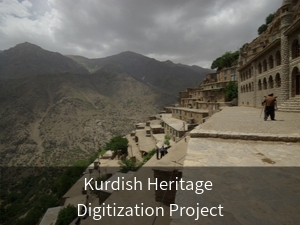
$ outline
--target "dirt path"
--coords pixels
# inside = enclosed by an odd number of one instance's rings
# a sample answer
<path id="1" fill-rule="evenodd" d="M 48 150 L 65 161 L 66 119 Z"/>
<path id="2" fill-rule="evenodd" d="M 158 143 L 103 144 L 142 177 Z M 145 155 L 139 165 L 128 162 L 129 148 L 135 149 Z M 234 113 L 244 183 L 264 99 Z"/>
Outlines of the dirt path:
<path id="1" fill-rule="evenodd" d="M 99 109 L 98 108 L 91 99 L 87 96 L 77 87 L 68 80 L 65 78 L 61 78 L 63 79 L 73 87 L 76 91 L 81 93 L 86 99 L 88 101 L 93 105 L 95 109 Z"/>
<path id="2" fill-rule="evenodd" d="M 42 115 L 41 118 L 36 118 L 35 122 L 30 125 L 31 131 L 31 137 L 37 144 L 38 152 L 36 153 L 38 157 L 36 160 L 36 164 L 39 166 L 41 166 L 42 165 L 41 160 L 44 150 L 44 148 L 42 145 L 43 141 L 40 136 L 40 132 L 39 128 L 41 123 L 44 119 L 48 113 L 49 111 L 55 104 L 53 104 L 53 96 L 48 85 L 47 91 L 48 93 L 49 101 L 49 105 L 46 110 Z M 36 159 L 34 158 L 33 157 L 29 163 Z"/>

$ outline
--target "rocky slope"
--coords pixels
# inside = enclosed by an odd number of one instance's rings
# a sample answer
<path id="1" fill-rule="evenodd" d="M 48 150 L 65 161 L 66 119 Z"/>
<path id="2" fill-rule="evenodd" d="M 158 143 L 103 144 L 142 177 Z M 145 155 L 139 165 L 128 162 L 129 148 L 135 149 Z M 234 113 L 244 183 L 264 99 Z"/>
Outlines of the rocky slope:
<path id="1" fill-rule="evenodd" d="M 10 80 L 0 80 L 0 121 L 1 165 L 69 165 L 77 159 L 85 158 L 102 146 L 114 135 L 125 134 L 132 130 L 134 123 L 145 120 L 148 116 L 157 112 L 166 104 L 170 103 L 174 100 L 171 96 L 156 94 L 152 88 L 124 74 L 102 73 L 100 74 L 86 75 L 86 76 L 71 74 L 49 75 Z"/>
<path id="2" fill-rule="evenodd" d="M 156 59 L 151 58 L 132 52 L 128 51 L 122 53 L 104 58 L 94 59 L 90 59 L 79 56 L 68 56 L 83 66 L 91 72 L 98 71 L 96 70 L 113 71 L 119 73 L 126 73 L 131 76 L 140 81 L 157 88 L 159 92 L 163 92 L 173 94 L 175 97 L 179 91 L 183 91 L 188 87 L 193 87 L 198 85 L 204 79 L 206 74 L 214 70 L 206 69 L 196 66 L 189 66 L 181 64 L 175 64 L 169 60 L 164 62 L 157 61 Z"/>
<path id="3" fill-rule="evenodd" d="M 29 43 L 23 43 L 0 53 L 0 153 L 2 166 L 20 165 L 24 166 L 63 165 L 70 165 L 77 159 L 86 158 L 101 147 L 113 136 L 127 133 L 133 129 L 133 123 L 145 121 L 148 116 L 156 113 L 165 106 L 174 103 L 178 92 L 195 85 L 200 81 L 207 70 L 199 67 L 175 64 L 170 61 L 162 62 L 131 52 L 127 52 L 101 59 L 89 59 L 79 56 L 73 56 L 69 58 L 58 53 L 51 52 Z"/>

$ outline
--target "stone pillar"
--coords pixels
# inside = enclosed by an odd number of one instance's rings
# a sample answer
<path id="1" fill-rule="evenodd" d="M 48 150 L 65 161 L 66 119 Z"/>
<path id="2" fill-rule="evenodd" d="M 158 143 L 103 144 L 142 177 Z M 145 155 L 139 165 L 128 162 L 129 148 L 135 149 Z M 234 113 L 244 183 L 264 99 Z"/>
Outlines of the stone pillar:
<path id="1" fill-rule="evenodd" d="M 281 12 L 281 28 L 280 26 L 281 34 L 281 95 L 280 97 L 281 101 L 285 101 L 289 99 L 291 90 L 290 89 L 290 80 L 289 61 L 290 56 L 289 53 L 290 53 L 289 48 L 289 42 L 288 38 L 284 33 L 286 30 L 291 24 L 293 19 L 291 9 L 291 4 L 292 4 L 290 0 L 284 0 L 283 3 L 282 7 L 280 8 Z"/>
<path id="2" fill-rule="evenodd" d="M 253 101 L 254 107 L 258 107 L 261 106 L 257 104 L 257 92 L 258 88 L 257 77 L 256 66 L 254 61 L 251 65 L 251 70 L 253 82 Z"/>

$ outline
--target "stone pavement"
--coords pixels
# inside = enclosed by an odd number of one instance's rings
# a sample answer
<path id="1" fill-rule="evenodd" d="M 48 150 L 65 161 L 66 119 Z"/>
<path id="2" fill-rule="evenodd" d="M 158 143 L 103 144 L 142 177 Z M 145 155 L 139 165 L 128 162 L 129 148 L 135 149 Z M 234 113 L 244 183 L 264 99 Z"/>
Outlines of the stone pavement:
<path id="1" fill-rule="evenodd" d="M 241 107 L 226 108 L 214 115 L 205 123 L 200 125 L 191 132 L 191 137 L 188 144 L 188 148 L 184 163 L 183 174 L 183 179 L 194 182 L 201 181 L 212 181 L 213 187 L 211 191 L 206 191 L 203 195 L 196 194 L 192 191 L 181 190 L 177 191 L 175 203 L 180 207 L 201 207 L 214 207 L 222 205 L 222 213 L 225 217 L 217 216 L 201 216 L 196 220 L 196 216 L 190 216 L 183 210 L 182 216 L 178 211 L 171 215 L 172 219 L 171 225 L 196 224 L 226 224 L 230 225 L 239 224 L 256 224 L 260 225 L 271 224 L 298 224 L 300 220 L 300 145 L 299 141 L 300 127 L 299 114 L 295 113 L 276 112 L 276 121 L 265 121 L 259 117 L 260 109 Z M 191 208 L 188 213 L 192 212 Z M 269 140 L 277 140 L 272 142 Z"/>
<path id="2" fill-rule="evenodd" d="M 200 137 L 227 138 L 250 140 L 278 141 L 295 142 L 300 142 L 300 113 L 295 113 L 283 112 L 277 111 L 275 114 L 276 121 L 271 121 L 270 118 L 266 121 L 263 120 L 264 114 L 260 115 L 262 111 L 261 109 L 246 107 L 228 107 L 215 114 L 203 124 L 195 128 L 190 135 L 192 137 Z"/>

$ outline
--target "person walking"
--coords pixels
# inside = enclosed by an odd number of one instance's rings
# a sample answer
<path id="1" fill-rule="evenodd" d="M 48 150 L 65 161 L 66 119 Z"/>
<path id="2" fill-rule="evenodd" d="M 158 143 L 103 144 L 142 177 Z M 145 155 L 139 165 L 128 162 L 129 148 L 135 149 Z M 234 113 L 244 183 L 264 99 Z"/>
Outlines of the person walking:
<path id="1" fill-rule="evenodd" d="M 159 159 L 159 148 L 157 146 L 156 151 L 156 157 L 158 161 Z"/>
<path id="2" fill-rule="evenodd" d="M 265 96 L 265 100 L 262 102 L 262 106 L 264 106 L 265 107 L 264 112 L 264 120 L 266 121 L 270 115 L 271 120 L 275 121 L 275 109 L 277 109 L 277 103 L 276 98 L 278 97 L 274 97 L 274 94 L 272 93 L 267 96 Z"/>

